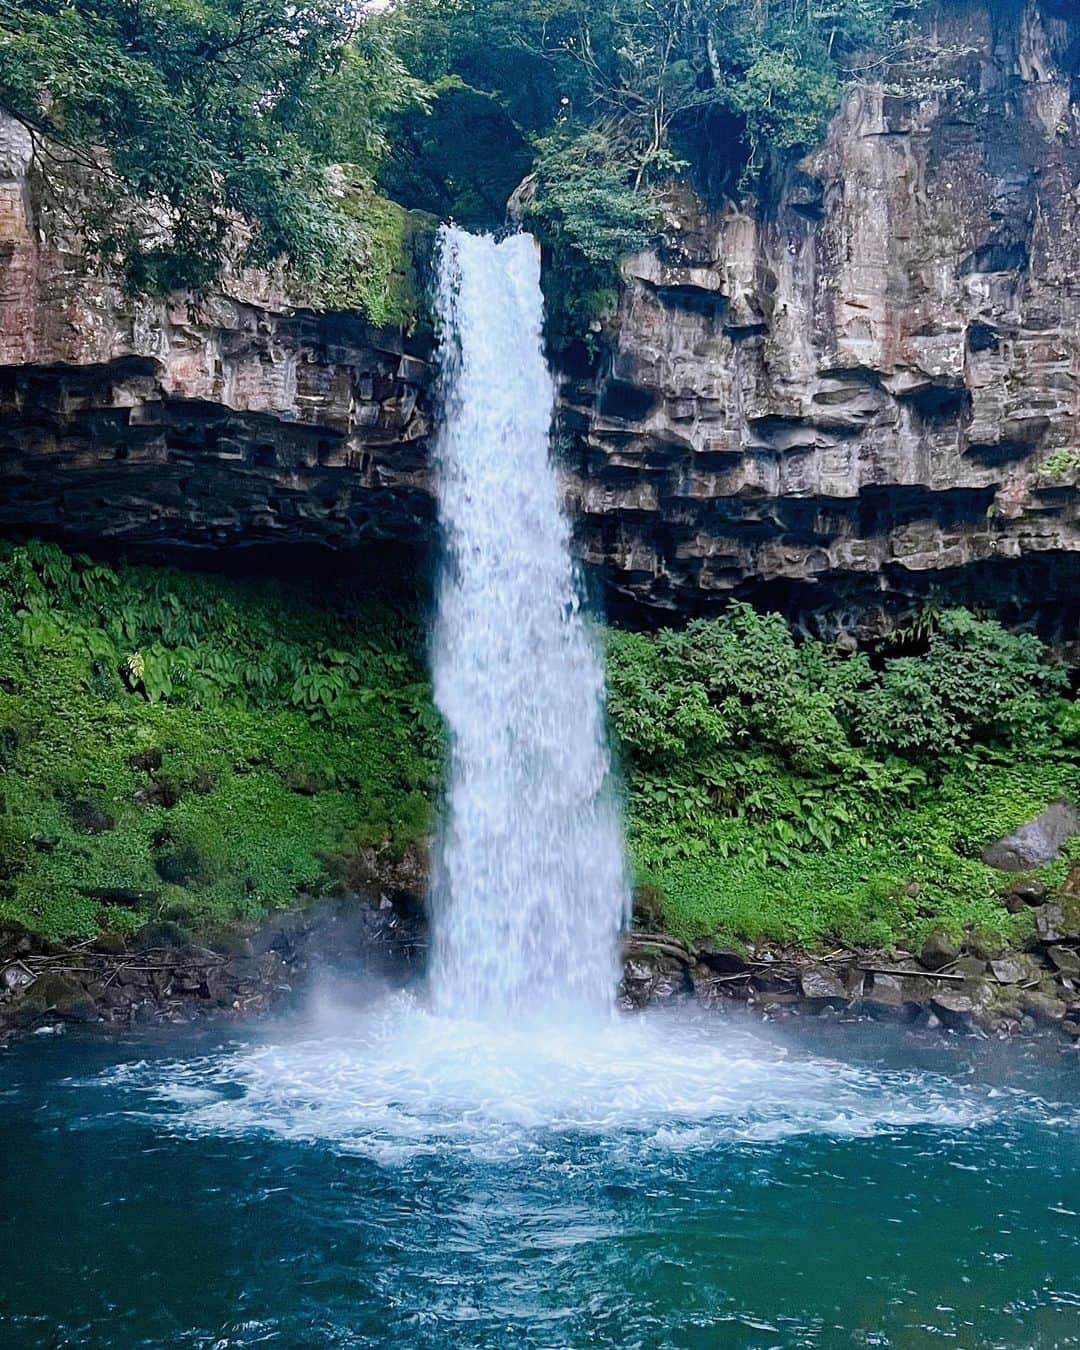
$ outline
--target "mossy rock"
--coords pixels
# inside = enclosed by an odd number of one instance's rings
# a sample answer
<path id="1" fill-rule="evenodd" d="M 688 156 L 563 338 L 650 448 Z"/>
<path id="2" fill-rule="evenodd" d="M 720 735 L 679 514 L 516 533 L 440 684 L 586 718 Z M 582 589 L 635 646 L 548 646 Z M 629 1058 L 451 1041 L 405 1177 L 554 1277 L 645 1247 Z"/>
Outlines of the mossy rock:
<path id="1" fill-rule="evenodd" d="M 173 920 L 161 920 L 146 925 L 137 932 L 134 944 L 136 950 L 145 951 L 155 948 L 176 948 L 191 945 L 194 939 L 191 930 L 185 926 Z"/>
<path id="2" fill-rule="evenodd" d="M 28 989 L 22 1005 L 29 1011 L 54 1012 L 62 1017 L 78 1021 L 92 1020 L 96 1015 L 97 1010 L 93 1000 L 81 985 L 64 973 L 47 971 L 41 975 Z"/>

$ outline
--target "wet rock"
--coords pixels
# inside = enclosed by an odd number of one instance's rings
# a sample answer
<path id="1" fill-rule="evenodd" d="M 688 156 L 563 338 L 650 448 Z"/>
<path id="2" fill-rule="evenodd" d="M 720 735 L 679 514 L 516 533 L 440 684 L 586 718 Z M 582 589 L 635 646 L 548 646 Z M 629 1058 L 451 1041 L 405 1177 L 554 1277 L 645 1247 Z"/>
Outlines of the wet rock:
<path id="1" fill-rule="evenodd" d="M 1080 817 L 1072 803 L 1062 800 L 1052 804 L 1038 816 L 983 851 L 982 858 L 989 865 L 1003 871 L 1021 871 L 1041 867 L 1052 861 L 1058 856 L 1063 845 L 1080 831 Z"/>
<path id="2" fill-rule="evenodd" d="M 996 933 L 980 929 L 972 932 L 968 939 L 968 948 L 972 958 L 976 958 L 982 962 L 988 962 L 1003 955 L 1008 947 L 1005 939 Z"/>
<path id="3" fill-rule="evenodd" d="M 761 994 L 773 994 L 798 995 L 798 978 L 794 968 L 778 964 L 776 969 L 754 971 L 751 983 L 754 990 Z"/>
<path id="4" fill-rule="evenodd" d="M 971 1028 L 973 1016 L 979 1007 L 972 995 L 957 989 L 940 989 L 935 993 L 931 1006 L 944 1025 L 952 1030 L 967 1030 Z"/>
<path id="5" fill-rule="evenodd" d="M 1038 1023 L 1044 1025 L 1059 1025 L 1065 1018 L 1066 1008 L 1064 1001 L 1049 994 L 1034 990 L 1022 990 L 1020 996 L 1021 1007 Z"/>
<path id="6" fill-rule="evenodd" d="M 1057 904 L 1045 904 L 1035 911 L 1035 926 L 1038 939 L 1045 944 L 1060 943 L 1072 934 L 1068 932 L 1062 907 Z"/>
<path id="7" fill-rule="evenodd" d="M 34 983 L 36 976 L 30 969 L 20 962 L 16 961 L 9 964 L 0 969 L 0 996 L 17 996 Z"/>
<path id="8" fill-rule="evenodd" d="M 1074 978 L 1080 977 L 1080 953 L 1068 947 L 1054 946 L 1047 949 L 1046 955 L 1057 970 L 1064 975 Z"/>
<path id="9" fill-rule="evenodd" d="M 43 1012 L 53 1012 L 65 1019 L 75 1021 L 90 1021 L 97 1017 L 97 1008 L 84 987 L 63 973 L 47 972 L 38 977 L 26 992 L 25 999 L 27 1005 Z"/>
<path id="10" fill-rule="evenodd" d="M 846 993 L 850 1001 L 857 1001 L 862 999 L 868 979 L 866 972 L 853 963 L 847 969 L 844 975 L 844 985 Z"/>
<path id="11" fill-rule="evenodd" d="M 926 939 L 921 950 L 919 959 L 926 968 L 936 970 L 948 965 L 959 957 L 961 952 L 961 943 L 953 934 L 943 927 L 938 927 L 931 932 Z"/>
<path id="12" fill-rule="evenodd" d="M 1034 907 L 1043 904 L 1048 894 L 1047 885 L 1038 879 L 1027 879 L 1015 883 L 1011 886 L 1008 895 L 1017 899 L 1022 905 Z"/>
<path id="13" fill-rule="evenodd" d="M 1029 965 L 1021 956 L 1009 955 L 990 962 L 990 967 L 995 979 L 1003 985 L 1013 985 L 1029 978 Z"/>
<path id="14" fill-rule="evenodd" d="M 868 987 L 863 991 L 862 1006 L 865 1011 L 875 1017 L 888 1020 L 905 1018 L 909 1015 L 903 987 L 903 977 L 887 974 L 873 973 L 868 976 Z"/>
<path id="15" fill-rule="evenodd" d="M 932 1002 L 935 990 L 935 982 L 920 976 L 910 976 L 903 979 L 902 988 L 904 1003 L 916 1011 L 921 1011 L 925 1006 Z"/>
<path id="16" fill-rule="evenodd" d="M 620 1003 L 631 1008 L 642 1008 L 654 1003 L 668 999 L 679 993 L 690 992 L 691 988 L 685 966 L 677 960 L 667 957 L 640 954 L 625 961 L 623 977 L 620 988 Z"/>
<path id="17" fill-rule="evenodd" d="M 988 961 L 972 955 L 962 957 L 950 966 L 951 971 L 971 979 L 977 980 L 985 977 L 988 969 Z"/>
<path id="18" fill-rule="evenodd" d="M 803 997 L 809 1000 L 831 1002 L 841 1007 L 849 1001 L 849 996 L 841 980 L 832 969 L 822 966 L 811 966 L 802 969 L 799 974 L 799 988 Z"/>

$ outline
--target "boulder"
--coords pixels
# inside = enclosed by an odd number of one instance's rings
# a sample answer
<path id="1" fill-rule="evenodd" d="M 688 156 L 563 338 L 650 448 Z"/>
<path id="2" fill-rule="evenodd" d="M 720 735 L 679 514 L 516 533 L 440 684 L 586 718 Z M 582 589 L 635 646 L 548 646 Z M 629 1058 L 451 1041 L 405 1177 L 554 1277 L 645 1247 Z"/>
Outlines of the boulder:
<path id="1" fill-rule="evenodd" d="M 41 1012 L 54 1012 L 63 1018 L 75 1021 L 89 1021 L 97 1018 L 97 1010 L 93 1000 L 82 986 L 65 974 L 58 972 L 46 972 L 37 978 L 26 993 L 26 1004 Z"/>
<path id="2" fill-rule="evenodd" d="M 929 934 L 922 947 L 919 958 L 923 966 L 929 969 L 936 970 L 950 964 L 958 958 L 962 949 L 960 941 L 944 927 L 937 927 Z"/>
<path id="3" fill-rule="evenodd" d="M 28 987 L 34 983 L 35 977 L 34 973 L 21 962 L 15 961 L 0 969 L 0 997 L 7 996 L 18 996 Z"/>
<path id="4" fill-rule="evenodd" d="M 1024 871 L 1044 866 L 1058 857 L 1063 844 L 1080 832 L 1080 816 L 1071 802 L 1060 800 L 1004 838 L 988 846 L 982 853 L 983 861 L 994 868 L 1009 872 Z"/>
<path id="5" fill-rule="evenodd" d="M 991 962 L 990 967 L 994 977 L 1001 985 L 1013 985 L 1019 983 L 1029 977 L 1029 967 L 1026 961 L 1021 957 L 1014 954 L 1005 956 Z"/>
<path id="6" fill-rule="evenodd" d="M 1067 1005 L 1060 999 L 1048 994 L 1033 990 L 1021 992 L 1020 1002 L 1023 1009 L 1038 1023 L 1045 1025 L 1057 1025 L 1064 1021 Z"/>
<path id="7" fill-rule="evenodd" d="M 970 994 L 957 989 L 941 989 L 934 994 L 931 1007 L 944 1025 L 954 1030 L 970 1030 L 973 1017 L 979 1007 L 976 1001 Z"/>
<path id="8" fill-rule="evenodd" d="M 976 958 L 984 962 L 988 962 L 1003 955 L 1007 948 L 1006 940 L 997 933 L 984 929 L 976 929 L 969 935 L 968 946 L 972 958 Z"/>
<path id="9" fill-rule="evenodd" d="M 897 975 L 873 973 L 869 978 L 869 986 L 863 990 L 862 1009 L 874 1017 L 889 1019 L 905 1017 L 909 1006 L 905 998 L 903 978 Z"/>
<path id="10" fill-rule="evenodd" d="M 1008 895 L 1018 900 L 1022 906 L 1030 906 L 1034 907 L 1042 904 L 1046 900 L 1048 891 L 1046 884 L 1037 879 L 1026 879 L 1014 883 L 1009 889 Z"/>
<path id="11" fill-rule="evenodd" d="M 799 974 L 799 988 L 803 997 L 808 1000 L 833 1002 L 839 1005 L 846 1004 L 849 1000 L 843 983 L 834 971 L 824 966 L 810 966 L 802 969 Z"/>
<path id="12" fill-rule="evenodd" d="M 1078 937 L 1077 927 L 1072 915 L 1067 915 L 1062 905 L 1055 903 L 1051 903 L 1042 906 L 1035 911 L 1035 922 L 1036 934 L 1040 942 L 1047 944 L 1055 944 Z"/>
<path id="13" fill-rule="evenodd" d="M 968 978 L 977 980 L 985 977 L 988 969 L 988 960 L 972 955 L 962 957 L 950 966 L 955 973 L 963 975 Z"/>
<path id="14" fill-rule="evenodd" d="M 1046 954 L 1056 969 L 1063 975 L 1074 979 L 1080 977 L 1080 953 L 1068 947 L 1053 946 L 1048 949 Z"/>

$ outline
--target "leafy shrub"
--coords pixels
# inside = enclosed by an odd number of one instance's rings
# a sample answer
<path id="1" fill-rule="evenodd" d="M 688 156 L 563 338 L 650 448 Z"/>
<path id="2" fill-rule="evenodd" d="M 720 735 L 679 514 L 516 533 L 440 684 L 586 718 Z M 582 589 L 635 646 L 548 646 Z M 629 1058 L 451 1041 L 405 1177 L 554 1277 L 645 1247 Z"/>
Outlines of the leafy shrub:
<path id="1" fill-rule="evenodd" d="M 657 208 L 647 194 L 635 190 L 628 177 L 628 170 L 608 138 L 598 131 L 586 131 L 574 137 L 563 130 L 542 141 L 534 170 L 533 194 L 523 220 L 549 250 L 552 264 L 548 297 L 556 334 L 574 335 L 614 307 L 621 258 L 648 245 L 656 230 Z"/>
<path id="2" fill-rule="evenodd" d="M 1017 935 L 1023 927 L 997 903 L 996 874 L 977 860 L 980 848 L 1038 812 L 1055 796 L 1078 791 L 1075 705 L 1062 699 L 1068 676 L 1039 640 L 955 609 L 935 616 L 924 655 L 887 658 L 875 669 L 865 655 L 844 655 L 815 642 L 797 643 L 780 615 L 761 615 L 745 604 L 733 604 L 721 617 L 653 635 L 613 632 L 608 637 L 609 713 L 627 776 L 629 845 L 640 880 L 664 894 L 667 922 L 688 937 L 720 929 L 729 937 L 811 942 L 829 937 L 883 945 L 916 936 L 937 921 Z"/>
<path id="3" fill-rule="evenodd" d="M 136 926 L 163 916 L 203 926 L 257 914 L 331 882 L 322 860 L 362 821 L 399 851 L 427 828 L 426 801 L 439 781 L 442 733 L 424 678 L 414 600 L 406 591 L 361 597 L 346 588 L 231 581 L 155 568 L 108 567 L 49 545 L 0 546 L 0 734 L 5 771 L 0 840 L 8 889 L 0 891 L 0 913 L 54 936 Z M 114 892 L 141 898 L 121 911 L 107 901 Z M 29 848 L 30 837 L 49 840 L 48 848 Z"/>

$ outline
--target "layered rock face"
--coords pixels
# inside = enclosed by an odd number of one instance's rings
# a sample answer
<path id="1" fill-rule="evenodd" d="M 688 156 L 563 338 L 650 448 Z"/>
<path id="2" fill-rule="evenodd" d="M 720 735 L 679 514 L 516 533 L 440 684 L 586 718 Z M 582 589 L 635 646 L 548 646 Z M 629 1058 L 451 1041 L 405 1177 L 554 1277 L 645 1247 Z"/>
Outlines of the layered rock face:
<path id="1" fill-rule="evenodd" d="M 1080 83 L 1080 21 L 1072 5 L 996 3 L 943 3 L 927 22 L 920 64 L 891 89 L 871 82 L 851 95 L 829 130 L 826 144 L 787 177 L 774 204 L 753 215 L 731 208 L 708 213 L 689 195 L 671 199 L 663 250 L 632 259 L 602 378 L 568 382 L 566 423 L 576 462 L 573 484 L 585 560 L 603 568 L 615 592 L 656 611 L 704 609 L 733 593 L 755 593 L 833 627 L 872 627 L 883 614 L 936 594 L 977 603 L 1013 598 L 1018 609 L 1072 607 L 1080 533 L 1075 474 L 1042 472 L 1054 452 L 1077 447 L 1080 349 L 1080 112 L 1072 98 Z"/>
<path id="2" fill-rule="evenodd" d="M 136 300 L 90 270 L 62 229 L 38 204 L 31 141 L 20 125 L 0 118 L 0 524 L 76 540 L 176 547 L 318 542 L 350 546 L 367 537 L 408 538 L 425 532 L 433 515 L 425 446 L 429 423 L 418 399 L 428 380 L 427 364 L 393 331 L 374 331 L 354 316 L 317 313 L 294 306 L 267 277 L 244 272 L 224 292 L 196 302 L 182 295 L 167 301 Z"/>
<path id="3" fill-rule="evenodd" d="M 1080 23 L 1071 0 L 943 0 L 926 16 L 916 64 L 885 86 L 873 71 L 836 116 L 823 146 L 784 178 L 774 198 L 755 211 L 705 207 L 686 190 L 671 196 L 662 248 L 629 261 L 617 319 L 597 336 L 598 360 L 564 379 L 560 446 L 583 559 L 639 621 L 710 610 L 737 593 L 786 609 L 814 630 L 866 634 L 929 600 L 960 600 L 1075 633 L 1080 593 L 1080 496 L 1060 453 L 1080 446 L 1080 108 Z M 263 278 L 243 276 L 206 301 L 137 302 L 92 274 L 37 203 L 31 148 L 20 127 L 0 125 L 0 527 L 149 548 L 311 542 L 351 548 L 369 538 L 427 542 L 433 533 L 426 349 L 347 317 L 297 308 Z"/>

